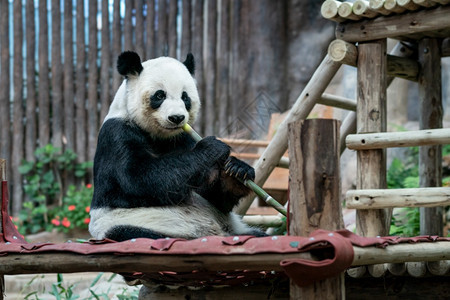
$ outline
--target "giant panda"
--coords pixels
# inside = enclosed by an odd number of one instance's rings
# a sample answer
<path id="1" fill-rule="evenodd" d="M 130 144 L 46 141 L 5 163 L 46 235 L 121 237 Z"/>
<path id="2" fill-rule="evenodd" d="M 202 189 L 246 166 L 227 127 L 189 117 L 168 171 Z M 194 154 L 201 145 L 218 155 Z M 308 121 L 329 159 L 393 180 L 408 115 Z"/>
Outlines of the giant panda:
<path id="1" fill-rule="evenodd" d="M 230 147 L 214 137 L 207 137 L 197 143 L 181 129 L 185 123 L 194 124 L 199 111 L 200 103 L 194 75 L 195 64 L 193 55 L 189 54 L 183 63 L 173 58 L 161 57 L 142 62 L 137 53 L 128 51 L 119 55 L 117 62 L 118 72 L 125 77 L 115 96 L 100 130 L 94 161 L 94 192 L 90 213 L 89 231 L 94 238 L 121 241 L 140 237 L 156 239 L 170 237 L 190 239 L 212 235 L 249 235 L 264 236 L 263 232 L 244 223 L 232 210 L 239 200 L 250 192 L 237 178 L 254 180 L 254 169 L 244 162 L 230 155 Z"/>

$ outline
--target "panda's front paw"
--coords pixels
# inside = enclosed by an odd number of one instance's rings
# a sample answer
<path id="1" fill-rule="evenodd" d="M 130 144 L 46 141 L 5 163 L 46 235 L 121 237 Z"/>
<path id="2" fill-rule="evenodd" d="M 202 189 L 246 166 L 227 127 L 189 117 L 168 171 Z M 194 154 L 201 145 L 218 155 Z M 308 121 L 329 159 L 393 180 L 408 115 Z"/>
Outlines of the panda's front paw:
<path id="1" fill-rule="evenodd" d="M 209 161 L 211 165 L 216 164 L 222 165 L 226 160 L 229 156 L 230 152 L 230 147 L 226 144 L 212 136 L 208 136 L 203 139 L 197 143 L 194 149 L 196 151 L 203 153 L 203 157 L 204 157 Z"/>
<path id="2" fill-rule="evenodd" d="M 225 173 L 232 177 L 234 177 L 242 181 L 244 181 L 248 179 L 253 181 L 255 178 L 255 172 L 254 168 L 250 166 L 246 163 L 232 156 L 230 156 L 225 162 L 224 169 Z"/>

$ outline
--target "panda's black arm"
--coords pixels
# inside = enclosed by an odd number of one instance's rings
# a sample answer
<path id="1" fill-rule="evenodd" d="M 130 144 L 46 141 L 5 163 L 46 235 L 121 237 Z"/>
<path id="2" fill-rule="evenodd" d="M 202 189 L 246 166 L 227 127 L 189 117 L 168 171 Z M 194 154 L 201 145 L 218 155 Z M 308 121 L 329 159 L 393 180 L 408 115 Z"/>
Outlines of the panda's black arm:
<path id="1" fill-rule="evenodd" d="M 107 178 L 109 174 L 114 174 L 111 179 L 117 182 L 120 187 L 120 192 L 124 194 L 129 201 L 151 201 L 151 203 L 129 203 L 130 206 L 149 205 L 169 205 L 181 203 L 190 197 L 191 191 L 207 180 L 213 165 L 219 160 L 225 160 L 229 152 L 229 148 L 224 148 L 222 143 L 213 138 L 209 138 L 202 142 L 197 144 L 194 149 L 177 149 L 177 147 L 192 147 L 193 142 L 182 141 L 172 150 L 184 150 L 182 151 L 170 151 L 166 154 L 157 155 L 156 150 L 160 151 L 161 146 L 155 143 L 149 144 L 148 137 L 137 127 L 120 120 L 107 120 L 100 131 L 95 162 L 97 185 L 106 185 L 99 178 Z M 100 175 L 105 172 L 105 176 Z"/>

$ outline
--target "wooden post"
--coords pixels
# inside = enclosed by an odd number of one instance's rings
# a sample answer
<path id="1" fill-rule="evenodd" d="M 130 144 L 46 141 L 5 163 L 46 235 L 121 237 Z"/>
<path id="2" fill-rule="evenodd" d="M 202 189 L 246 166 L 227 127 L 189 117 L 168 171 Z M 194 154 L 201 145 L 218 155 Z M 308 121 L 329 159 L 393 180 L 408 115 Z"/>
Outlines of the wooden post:
<path id="1" fill-rule="evenodd" d="M 442 128 L 442 118 L 443 112 L 441 90 L 441 70 L 439 44 L 437 39 L 427 38 L 419 41 L 419 62 L 421 65 L 421 71 L 419 77 L 420 125 L 420 129 Z M 438 145 L 433 146 L 423 146 L 419 148 L 419 174 L 421 187 L 438 187 L 442 185 L 442 147 Z M 442 207 L 435 207 L 431 208 L 420 208 L 420 234 L 430 234 L 442 236 L 443 232 L 442 211 Z"/>
<path id="2" fill-rule="evenodd" d="M 340 122 L 336 120 L 324 119 L 310 119 L 298 121 L 288 124 L 290 171 L 290 216 L 289 233 L 292 235 L 307 236 L 316 229 L 336 230 L 343 228 L 343 222 L 340 199 L 339 142 L 339 132 Z M 290 292 L 291 299 L 345 299 L 344 272 L 340 276 L 320 281 L 306 287 L 300 288 L 291 281 Z"/>
<path id="3" fill-rule="evenodd" d="M 358 65 L 357 78 L 358 82 L 357 97 L 357 133 L 380 132 L 386 132 L 386 39 L 364 43 L 360 43 L 358 49 Z M 384 148 L 374 150 L 362 150 L 357 152 L 357 189 L 374 189 L 386 187 L 386 157 Z M 358 210 L 356 216 L 357 234 L 364 236 L 370 236 L 387 235 L 390 222 L 390 210 L 376 209 L 378 210 Z"/>

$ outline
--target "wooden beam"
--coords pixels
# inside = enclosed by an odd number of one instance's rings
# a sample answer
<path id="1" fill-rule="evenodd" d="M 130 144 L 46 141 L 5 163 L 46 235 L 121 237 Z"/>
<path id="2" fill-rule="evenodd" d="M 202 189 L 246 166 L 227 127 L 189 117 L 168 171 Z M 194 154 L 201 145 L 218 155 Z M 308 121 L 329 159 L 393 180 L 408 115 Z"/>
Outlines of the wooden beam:
<path id="1" fill-rule="evenodd" d="M 366 247 L 368 248 L 354 247 L 354 259 L 352 263 L 352 266 L 386 263 L 399 263 L 419 261 L 429 261 L 450 260 L 450 242 L 441 241 L 443 242 L 418 243 L 414 244 L 402 244 L 390 245 L 386 248 Z"/>
<path id="2" fill-rule="evenodd" d="M 446 128 L 447 129 L 433 129 L 412 131 L 396 132 L 373 133 L 348 135 L 346 139 L 346 145 L 349 149 L 358 150 L 379 149 L 397 147 L 406 147 L 419 146 L 443 144 L 450 144 L 450 129 Z"/>
<path id="3" fill-rule="evenodd" d="M 354 111 L 356 110 L 356 102 L 355 100 L 339 96 L 324 93 L 318 101 L 318 104 L 326 105 L 347 110 Z"/>
<path id="4" fill-rule="evenodd" d="M 278 164 L 282 155 L 287 151 L 288 135 L 287 124 L 300 119 L 306 119 L 314 106 L 325 90 L 340 67 L 340 63 L 335 62 L 327 55 L 318 67 L 290 110 L 287 116 L 279 126 L 269 145 L 264 151 L 255 166 L 255 172 L 256 174 L 255 183 L 262 187 L 273 170 Z M 254 199 L 254 195 L 250 195 L 243 199 L 236 211 L 239 215 L 244 215 L 250 206 Z"/>
<path id="5" fill-rule="evenodd" d="M 336 230 L 344 227 L 339 196 L 340 191 L 339 156 L 339 121 L 328 119 L 309 119 L 290 123 L 288 127 L 289 131 L 290 185 L 290 200 L 289 233 L 293 235 L 308 236 L 316 229 Z M 291 280 L 290 291 L 291 299 L 345 299 L 344 272 L 338 276 L 317 282 L 309 286 L 300 288 Z"/>
<path id="6" fill-rule="evenodd" d="M 386 132 L 386 39 L 364 43 L 360 43 L 358 47 L 358 64 L 357 73 L 358 87 L 357 91 L 358 95 L 357 116 L 357 133 L 378 132 Z M 386 188 L 386 154 L 384 149 L 377 150 L 362 150 L 357 152 L 357 189 L 375 189 Z M 382 236 L 387 235 L 390 224 L 391 214 L 390 210 L 358 210 L 356 214 L 356 229 L 358 234 L 364 236 Z"/>
<path id="7" fill-rule="evenodd" d="M 3 219 L 1 207 L 3 202 L 2 195 L 3 195 L 2 186 L 1 182 L 6 180 L 6 160 L 0 158 L 0 234 L 4 234 L 3 233 L 2 221 Z M 4 276 L 3 272 L 0 271 L 0 300 L 3 300 L 4 298 L 5 287 L 4 280 Z"/>
<path id="8" fill-rule="evenodd" d="M 419 65 L 417 61 L 406 57 L 402 57 L 388 54 L 387 57 L 387 73 L 389 76 L 393 76 L 413 81 L 417 81 L 419 72 Z M 339 39 L 336 39 L 330 43 L 328 49 L 328 53 L 332 59 L 338 62 L 346 64 L 352 66 L 357 66 L 357 61 L 358 51 L 357 47 L 353 44 Z"/>
<path id="9" fill-rule="evenodd" d="M 408 207 L 433 207 L 450 205 L 450 188 L 441 188 L 436 187 L 432 188 L 422 188 L 400 189 L 377 189 L 355 190 L 349 190 L 346 194 L 346 207 L 352 209 L 376 209 L 385 208 Z"/>
<path id="10" fill-rule="evenodd" d="M 351 42 L 360 42 L 374 40 L 387 37 L 390 38 L 411 34 L 419 33 L 434 32 L 441 30 L 450 28 L 450 6 L 440 6 L 435 8 L 426 10 L 422 10 L 415 12 L 409 12 L 408 14 L 384 16 L 373 19 L 352 22 L 338 23 L 336 29 L 336 38 Z M 444 38 L 447 33 L 443 33 Z"/>
<path id="11" fill-rule="evenodd" d="M 442 84 L 441 71 L 441 60 L 439 48 L 440 44 L 437 39 L 426 38 L 419 41 L 419 62 L 421 66 L 421 71 L 419 77 L 419 129 L 426 129 L 443 128 L 443 108 L 441 88 Z M 438 187 L 442 186 L 442 145 L 435 145 L 433 146 L 423 146 L 419 147 L 419 183 L 420 187 Z M 420 208 L 420 234 L 424 235 L 429 234 L 443 236 L 443 207 L 434 207 L 432 208 Z M 447 130 L 447 141 L 450 141 L 450 130 Z"/>

